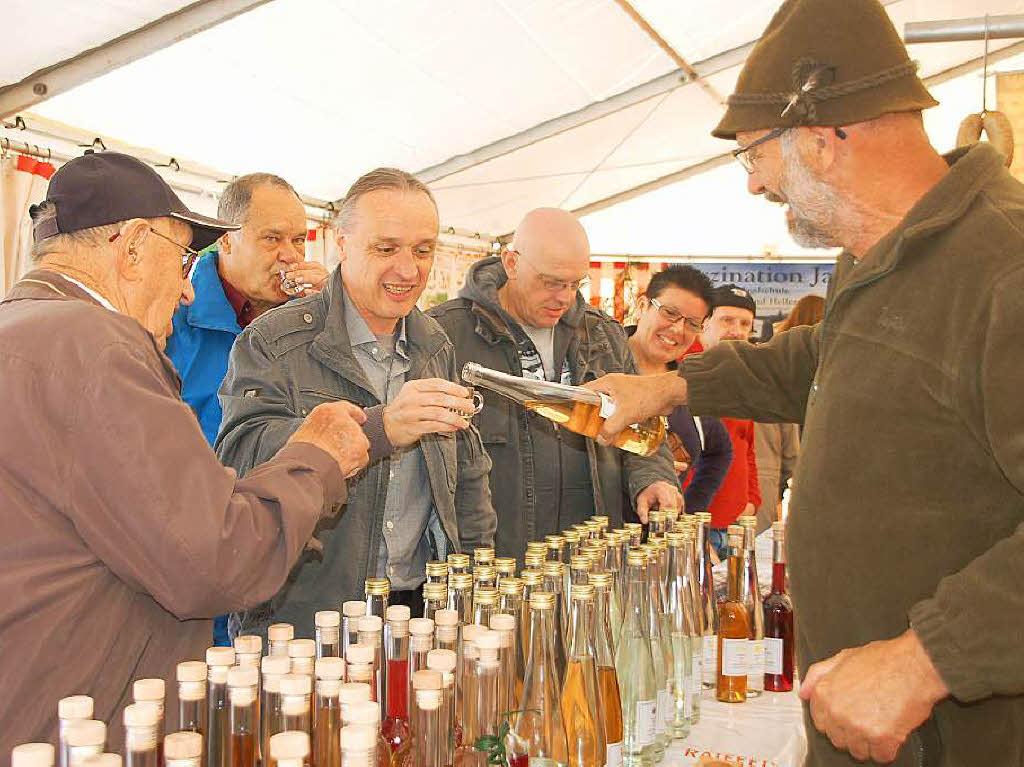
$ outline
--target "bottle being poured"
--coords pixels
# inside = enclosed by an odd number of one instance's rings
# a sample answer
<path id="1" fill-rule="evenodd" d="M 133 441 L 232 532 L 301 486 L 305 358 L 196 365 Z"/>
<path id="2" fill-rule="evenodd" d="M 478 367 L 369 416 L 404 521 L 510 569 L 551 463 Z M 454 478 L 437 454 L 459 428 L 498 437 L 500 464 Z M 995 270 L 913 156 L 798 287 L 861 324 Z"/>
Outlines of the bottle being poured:
<path id="1" fill-rule="evenodd" d="M 488 389 L 508 398 L 569 430 L 592 439 L 599 434 L 604 420 L 614 413 L 615 403 L 606 395 L 582 387 L 513 376 L 468 361 L 462 369 L 462 378 L 468 384 Z M 611 442 L 616 447 L 643 456 L 649 456 L 657 450 L 664 440 L 666 431 L 665 419 L 659 415 L 637 424 L 632 424 L 617 435 Z"/>

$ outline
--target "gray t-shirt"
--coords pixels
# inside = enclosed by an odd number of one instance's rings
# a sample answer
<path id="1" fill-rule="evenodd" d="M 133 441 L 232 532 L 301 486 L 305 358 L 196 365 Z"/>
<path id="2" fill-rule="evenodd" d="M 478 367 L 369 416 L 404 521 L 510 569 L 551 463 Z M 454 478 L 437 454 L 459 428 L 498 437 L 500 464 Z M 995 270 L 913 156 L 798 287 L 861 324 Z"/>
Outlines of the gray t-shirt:
<path id="1" fill-rule="evenodd" d="M 557 381 L 560 371 L 555 369 L 554 356 L 554 327 L 540 328 L 522 324 L 521 328 L 532 341 L 540 355 L 543 364 L 545 377 L 549 381 Z"/>

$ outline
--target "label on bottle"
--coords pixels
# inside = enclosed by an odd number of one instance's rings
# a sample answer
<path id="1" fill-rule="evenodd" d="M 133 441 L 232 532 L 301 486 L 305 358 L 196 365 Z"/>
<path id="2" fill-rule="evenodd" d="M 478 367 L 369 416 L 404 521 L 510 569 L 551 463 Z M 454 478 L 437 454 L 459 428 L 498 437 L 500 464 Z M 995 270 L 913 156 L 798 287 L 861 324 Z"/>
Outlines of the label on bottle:
<path id="1" fill-rule="evenodd" d="M 764 679 L 765 659 L 764 640 L 749 640 L 748 653 L 748 683 L 747 681 L 748 690 L 764 690 Z"/>
<path id="2" fill-rule="evenodd" d="M 599 414 L 602 419 L 606 419 L 615 413 L 616 408 L 615 404 L 609 396 L 602 392 L 598 392 L 601 401 L 600 404 Z"/>
<path id="3" fill-rule="evenodd" d="M 683 714 L 684 718 L 689 719 L 693 716 L 693 703 L 694 693 L 692 680 L 688 679 L 684 689 L 683 704 Z M 698 686 L 700 684 L 698 679 Z"/>
<path id="4" fill-rule="evenodd" d="M 734 639 L 722 638 L 722 674 L 726 676 L 746 676 L 748 668 L 749 645 L 750 639 Z"/>
<path id="5" fill-rule="evenodd" d="M 780 675 L 783 674 L 783 664 L 784 640 L 780 638 L 765 637 L 764 642 L 764 674 Z"/>
<path id="6" fill-rule="evenodd" d="M 660 689 L 657 694 L 655 717 L 655 731 L 657 735 L 661 735 L 665 732 L 666 714 L 669 708 L 668 703 L 669 701 L 666 689 Z"/>
<path id="7" fill-rule="evenodd" d="M 711 634 L 703 636 L 702 647 L 702 675 L 703 683 L 714 686 L 716 684 L 717 662 L 717 636 Z"/>
<path id="8" fill-rule="evenodd" d="M 606 753 L 606 758 L 605 767 L 621 767 L 622 763 L 622 743 L 620 742 L 607 744 Z"/>
<path id="9" fill-rule="evenodd" d="M 655 734 L 655 720 L 657 704 L 657 700 L 648 700 L 646 701 L 637 701 L 636 706 L 636 741 L 643 747 L 649 745 L 654 742 Z"/>

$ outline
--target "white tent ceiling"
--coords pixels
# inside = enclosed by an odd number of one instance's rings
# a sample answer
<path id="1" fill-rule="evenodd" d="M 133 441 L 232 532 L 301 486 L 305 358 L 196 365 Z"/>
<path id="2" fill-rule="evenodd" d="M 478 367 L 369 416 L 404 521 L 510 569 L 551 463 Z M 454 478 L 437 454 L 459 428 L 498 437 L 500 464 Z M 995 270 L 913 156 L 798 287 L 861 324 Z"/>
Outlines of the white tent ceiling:
<path id="1" fill-rule="evenodd" d="M 778 228 L 777 212 L 762 203 L 749 219 L 737 170 L 709 164 L 731 147 L 709 136 L 750 46 L 781 0 L 633 0 L 632 5 L 677 54 L 706 76 L 704 84 L 684 83 L 674 61 L 612 0 L 272 0 L 234 17 L 81 84 L 21 112 L 29 126 L 43 118 L 209 168 L 226 177 L 259 169 L 281 174 L 308 196 L 337 200 L 358 175 L 377 165 L 393 165 L 424 174 L 437 195 L 444 224 L 498 236 L 512 230 L 524 211 L 542 204 L 580 210 L 598 252 L 706 252 L 708 241 L 726 242 L 714 252 L 750 252 L 772 243 L 782 252 L 800 252 Z M 4 11 L 6 52 L 0 67 L 0 94 L 26 76 L 186 7 L 180 0 L 51 0 L 43 20 L 30 0 L 7 0 Z M 1024 0 L 891 0 L 885 5 L 900 30 L 906 22 L 1024 12 Z M 923 76 L 932 76 L 982 55 L 982 42 L 912 45 Z M 747 224 L 716 238 L 713 222 L 723 206 Z M 629 201 L 630 189 L 657 187 L 706 163 L 711 169 Z M 981 89 L 977 75 L 965 77 L 958 93 Z M 207 0 L 194 6 L 245 6 L 238 0 Z M 963 115 L 953 110 L 936 126 L 955 125 Z M 993 50 L 1016 43 L 1000 39 Z"/>

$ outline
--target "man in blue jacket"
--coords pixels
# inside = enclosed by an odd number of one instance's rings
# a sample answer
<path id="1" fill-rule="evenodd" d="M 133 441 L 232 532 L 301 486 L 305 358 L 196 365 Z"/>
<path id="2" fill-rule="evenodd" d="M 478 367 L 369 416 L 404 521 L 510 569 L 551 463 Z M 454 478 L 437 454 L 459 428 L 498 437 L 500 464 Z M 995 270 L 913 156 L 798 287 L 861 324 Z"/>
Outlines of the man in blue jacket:
<path id="1" fill-rule="evenodd" d="M 182 380 L 182 397 L 195 413 L 208 443 L 213 446 L 221 423 L 221 408 L 217 394 L 227 370 L 230 351 L 237 335 L 255 318 L 292 297 L 282 289 L 283 278 L 300 287 L 294 295 L 308 295 L 321 289 L 328 273 L 321 263 L 305 260 L 306 212 L 295 190 L 283 178 L 267 173 L 253 173 L 238 178 L 226 187 L 218 208 L 219 217 L 241 227 L 218 240 L 217 246 L 198 260 L 190 277 L 196 297 L 190 305 L 182 305 L 173 316 L 173 332 L 165 347 Z M 229 644 L 225 616 L 215 622 L 214 637 L 216 644 Z"/>

